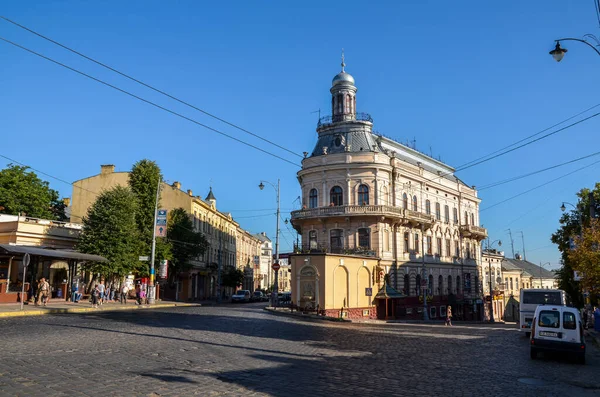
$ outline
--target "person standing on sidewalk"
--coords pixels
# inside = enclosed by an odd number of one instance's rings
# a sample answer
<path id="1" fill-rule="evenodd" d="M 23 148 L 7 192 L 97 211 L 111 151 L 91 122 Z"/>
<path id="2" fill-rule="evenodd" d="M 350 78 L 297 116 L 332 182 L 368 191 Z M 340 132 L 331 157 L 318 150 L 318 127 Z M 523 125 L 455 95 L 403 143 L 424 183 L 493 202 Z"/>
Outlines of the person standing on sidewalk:
<path id="1" fill-rule="evenodd" d="M 38 293 L 37 297 L 36 306 L 40 306 L 39 305 L 41 301 L 45 307 L 49 298 L 50 287 L 48 282 L 47 282 L 45 278 L 41 278 L 40 281 L 38 289 Z"/>
<path id="2" fill-rule="evenodd" d="M 120 302 L 122 304 L 127 304 L 127 295 L 129 291 L 127 284 L 123 284 L 122 289 L 121 287 Z"/>
<path id="3" fill-rule="evenodd" d="M 101 281 L 98 285 L 97 283 L 98 293 L 98 297 L 100 305 L 102 305 L 103 302 L 105 297 L 105 288 L 106 288 L 103 282 Z"/>
<path id="4" fill-rule="evenodd" d="M 91 294 L 92 307 L 94 308 L 98 308 L 98 304 L 100 293 L 99 286 L 98 284 L 92 289 Z"/>

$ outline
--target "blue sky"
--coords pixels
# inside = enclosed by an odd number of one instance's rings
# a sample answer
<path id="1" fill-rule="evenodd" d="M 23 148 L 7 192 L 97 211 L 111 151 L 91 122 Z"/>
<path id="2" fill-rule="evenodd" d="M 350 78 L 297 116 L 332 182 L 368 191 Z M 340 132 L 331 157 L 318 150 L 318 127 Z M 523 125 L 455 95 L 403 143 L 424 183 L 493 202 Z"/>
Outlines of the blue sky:
<path id="1" fill-rule="evenodd" d="M 597 96 L 599 57 L 581 43 L 565 42 L 569 54 L 558 64 L 548 54 L 554 39 L 599 32 L 593 1 L 463 2 L 418 1 L 380 2 L 376 5 L 357 2 L 210 2 L 108 1 L 4 1 L 1 14 L 167 92 L 299 153 L 312 150 L 316 140 L 317 109 L 328 115 L 331 79 L 339 70 L 341 47 L 345 49 L 348 72 L 356 78 L 358 111 L 368 112 L 374 117 L 375 129 L 400 141 L 416 139 L 416 148 L 433 155 L 456 167 L 523 138 L 599 103 Z M 294 174 L 300 169 L 154 108 L 6 44 L 0 42 L 0 153 L 70 182 L 98 173 L 100 164 L 112 163 L 123 172 L 142 157 L 157 160 L 167 180 L 182 182 L 182 187 L 206 196 L 211 182 L 220 211 L 230 211 L 245 229 L 275 236 L 275 195 L 272 189 L 258 190 L 259 180 L 281 181 L 283 218 L 298 205 L 299 185 Z M 524 232 L 528 261 L 558 264 L 559 254 L 548 238 L 557 229 L 561 201 L 576 202 L 575 191 L 596 183 L 599 164 L 485 211 L 491 205 L 600 159 L 597 157 L 482 192 L 481 221 L 492 239 L 503 239 L 505 251 L 511 252 L 507 230 L 512 229 L 516 251 L 523 251 L 519 231 Z M 458 173 L 469 185 L 481 186 L 596 152 L 599 117 L 500 158 Z M 296 157 L 163 97 L 61 49 L 1 20 L 0 35 L 234 136 L 295 161 Z M 280 250 L 290 250 L 295 234 L 283 224 Z M 70 197 L 71 186 L 51 179 L 51 186 Z M 0 158 L 2 168 L 9 162 Z"/>

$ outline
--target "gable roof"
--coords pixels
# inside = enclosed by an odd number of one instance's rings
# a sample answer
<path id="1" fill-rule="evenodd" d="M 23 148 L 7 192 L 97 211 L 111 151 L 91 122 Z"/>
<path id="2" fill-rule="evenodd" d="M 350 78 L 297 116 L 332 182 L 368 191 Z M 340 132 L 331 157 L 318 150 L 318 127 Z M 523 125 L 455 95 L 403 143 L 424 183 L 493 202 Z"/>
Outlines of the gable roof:
<path id="1" fill-rule="evenodd" d="M 556 278 L 555 272 L 547 270 L 540 266 L 535 264 L 528 261 L 522 260 L 505 258 L 502 264 L 502 267 L 505 267 L 510 270 L 517 268 L 522 270 L 528 274 L 533 277 L 552 278 Z M 510 269 L 511 266 L 513 269 Z"/>

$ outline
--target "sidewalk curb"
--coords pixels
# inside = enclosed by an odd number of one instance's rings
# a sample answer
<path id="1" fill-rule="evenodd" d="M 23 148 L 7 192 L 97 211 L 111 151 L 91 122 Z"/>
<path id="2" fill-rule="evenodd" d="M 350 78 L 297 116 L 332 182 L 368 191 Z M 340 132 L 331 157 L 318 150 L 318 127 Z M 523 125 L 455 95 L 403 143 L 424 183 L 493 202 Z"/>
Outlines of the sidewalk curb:
<path id="1" fill-rule="evenodd" d="M 297 311 L 293 313 L 287 310 L 283 310 L 277 311 L 270 307 L 266 307 L 262 309 L 271 314 L 281 316 L 292 317 L 312 321 L 325 321 L 341 323 L 352 323 L 352 320 L 323 316 L 318 316 L 310 314 L 304 314 Z"/>
<path id="2" fill-rule="evenodd" d="M 181 303 L 172 303 L 149 305 L 123 306 L 116 306 L 108 308 L 98 307 L 100 308 L 51 308 L 44 310 L 18 311 L 6 312 L 0 312 L 0 318 L 22 317 L 55 314 L 74 314 L 98 312 L 109 312 L 133 310 L 147 310 L 176 307 L 201 307 L 201 304 L 189 303 Z"/>

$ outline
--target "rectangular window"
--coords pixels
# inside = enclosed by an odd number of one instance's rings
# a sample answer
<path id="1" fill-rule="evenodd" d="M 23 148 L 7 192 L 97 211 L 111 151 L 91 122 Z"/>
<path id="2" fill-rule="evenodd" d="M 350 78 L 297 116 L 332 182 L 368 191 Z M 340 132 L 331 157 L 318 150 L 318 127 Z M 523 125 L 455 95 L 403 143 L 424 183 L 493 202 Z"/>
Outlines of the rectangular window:
<path id="1" fill-rule="evenodd" d="M 450 220 L 449 208 L 446 204 L 444 208 L 444 212 L 445 222 L 448 223 L 450 222 Z"/>
<path id="2" fill-rule="evenodd" d="M 457 208 L 453 208 L 453 220 L 454 224 L 458 224 L 458 213 Z"/>
<path id="3" fill-rule="evenodd" d="M 404 252 L 407 253 L 409 252 L 409 234 L 410 233 L 406 232 L 404 234 Z"/>
<path id="4" fill-rule="evenodd" d="M 437 255 L 441 256 L 442 254 L 442 240 L 441 238 L 437 238 Z"/>
<path id="5" fill-rule="evenodd" d="M 330 233 L 330 240 L 331 252 L 334 253 L 340 253 L 343 248 L 343 231 L 340 229 L 333 229 Z"/>
<path id="6" fill-rule="evenodd" d="M 313 230 L 309 231 L 309 249 L 314 250 L 312 249 L 317 249 L 317 231 Z"/>
<path id="7" fill-rule="evenodd" d="M 471 253 L 470 249 L 469 244 L 467 244 L 466 249 L 466 258 L 469 259 L 471 258 Z"/>
<path id="8" fill-rule="evenodd" d="M 446 242 L 446 256 L 451 256 L 451 243 L 449 239 L 448 239 L 444 242 Z"/>
<path id="9" fill-rule="evenodd" d="M 415 243 L 414 247 L 414 251 L 417 253 L 419 253 L 419 234 L 417 233 L 415 233 L 414 238 L 414 243 Z"/>
<path id="10" fill-rule="evenodd" d="M 460 248 L 459 243 L 456 239 L 455 242 L 455 255 L 458 259 L 460 256 Z"/>
<path id="11" fill-rule="evenodd" d="M 538 324 L 540 327 L 551 328 L 560 328 L 560 315 L 558 311 L 547 311 L 545 310 L 540 312 L 539 317 Z"/>
<path id="12" fill-rule="evenodd" d="M 366 228 L 362 228 L 358 230 L 358 235 L 359 247 L 362 248 L 366 249 L 370 249 L 370 229 Z"/>
<path id="13" fill-rule="evenodd" d="M 438 203 L 436 203 L 436 220 L 441 220 L 441 213 L 440 204 Z"/>
<path id="14" fill-rule="evenodd" d="M 427 236 L 426 242 L 427 247 L 426 247 L 428 256 L 429 255 L 432 255 L 432 238 L 431 236 Z"/>

